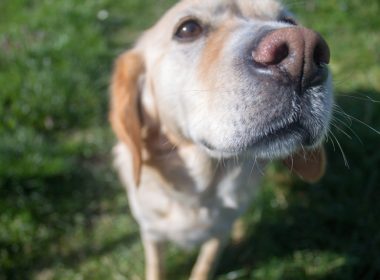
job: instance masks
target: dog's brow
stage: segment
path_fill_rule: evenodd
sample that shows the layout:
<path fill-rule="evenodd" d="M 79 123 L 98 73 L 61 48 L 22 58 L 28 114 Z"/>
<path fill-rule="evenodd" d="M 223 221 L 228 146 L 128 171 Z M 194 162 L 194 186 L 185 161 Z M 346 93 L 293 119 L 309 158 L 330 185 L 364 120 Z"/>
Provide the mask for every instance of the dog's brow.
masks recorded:
<path fill-rule="evenodd" d="M 213 12 L 214 15 L 216 16 L 227 13 L 230 14 L 241 15 L 241 12 L 237 4 L 233 2 L 234 3 L 222 4 L 217 6 Z"/>

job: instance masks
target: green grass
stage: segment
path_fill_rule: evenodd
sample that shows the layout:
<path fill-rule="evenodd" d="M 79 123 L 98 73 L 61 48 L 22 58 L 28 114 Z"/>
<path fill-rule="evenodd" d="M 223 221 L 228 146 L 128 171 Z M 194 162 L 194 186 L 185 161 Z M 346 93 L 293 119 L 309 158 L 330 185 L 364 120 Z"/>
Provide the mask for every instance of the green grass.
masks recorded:
<path fill-rule="evenodd" d="M 143 279 L 143 259 L 138 227 L 131 217 L 124 192 L 112 170 L 110 152 L 114 139 L 107 123 L 108 82 L 113 60 L 121 51 L 131 45 L 140 32 L 152 24 L 173 1 L 135 0 L 118 1 L 102 0 L 91 1 L 3 0 L 0 4 L 0 166 L 0 279 Z M 346 155 L 350 168 L 346 167 L 338 145 L 335 140 L 330 139 L 326 145 L 329 156 L 328 173 L 322 181 L 314 185 L 307 185 L 293 178 L 279 166 L 274 165 L 269 168 L 262 190 L 249 212 L 244 216 L 246 235 L 241 243 L 230 245 L 224 252 L 216 279 L 380 279 L 380 164 L 379 135 L 356 121 L 350 122 L 337 112 L 333 131 Z M 378 130 L 380 126 L 380 104 L 369 99 L 380 100 L 380 3 L 376 0 L 364 1 L 354 0 L 304 1 L 288 0 L 290 8 L 298 14 L 302 22 L 321 32 L 330 44 L 337 104 L 347 113 Z M 169 279 L 186 279 L 195 256 L 194 252 L 184 253 L 172 247 L 168 256 Z M 341 123 L 343 121 L 355 131 L 360 140 Z M 348 138 L 340 129 L 346 130 L 352 139 Z"/>

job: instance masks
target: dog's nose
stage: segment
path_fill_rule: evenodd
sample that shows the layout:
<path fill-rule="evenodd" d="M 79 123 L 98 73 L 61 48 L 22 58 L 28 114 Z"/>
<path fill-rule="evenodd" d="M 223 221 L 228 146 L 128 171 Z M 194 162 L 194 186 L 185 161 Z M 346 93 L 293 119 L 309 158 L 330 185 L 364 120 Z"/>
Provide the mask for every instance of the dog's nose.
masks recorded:
<path fill-rule="evenodd" d="M 309 29 L 297 27 L 293 27 L 275 30 L 264 36 L 253 51 L 253 59 L 258 67 L 262 67 L 271 69 L 273 74 L 280 74 L 285 71 L 294 80 L 299 81 L 302 88 L 313 82 L 322 78 L 324 71 L 319 71 L 323 65 L 328 64 L 330 59 L 330 51 L 328 46 L 324 39 L 317 33 Z"/>

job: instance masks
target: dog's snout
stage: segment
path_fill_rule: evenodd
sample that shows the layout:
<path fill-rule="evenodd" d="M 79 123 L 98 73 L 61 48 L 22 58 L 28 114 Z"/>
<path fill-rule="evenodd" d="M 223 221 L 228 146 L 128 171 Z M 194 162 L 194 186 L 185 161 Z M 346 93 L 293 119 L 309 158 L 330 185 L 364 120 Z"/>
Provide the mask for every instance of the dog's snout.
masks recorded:
<path fill-rule="evenodd" d="M 323 75 L 323 71 L 319 71 L 323 65 L 328 64 L 330 59 L 330 51 L 328 46 L 324 39 L 317 33 L 309 29 L 297 27 L 293 27 L 275 30 L 269 33 L 261 39 L 257 47 L 252 51 L 253 59 L 257 67 L 271 68 L 273 74 L 280 74 L 285 71 L 293 80 L 300 82 L 302 87 L 304 87 L 316 80 L 320 80 Z"/>

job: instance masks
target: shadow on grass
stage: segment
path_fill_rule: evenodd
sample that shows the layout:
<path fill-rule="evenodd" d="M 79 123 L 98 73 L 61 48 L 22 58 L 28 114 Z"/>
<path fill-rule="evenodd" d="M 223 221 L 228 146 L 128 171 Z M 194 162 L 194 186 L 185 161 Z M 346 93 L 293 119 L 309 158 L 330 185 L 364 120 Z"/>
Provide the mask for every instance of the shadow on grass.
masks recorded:
<path fill-rule="evenodd" d="M 327 174 L 321 182 L 311 186 L 295 180 L 290 186 L 282 186 L 286 191 L 287 207 L 271 207 L 270 204 L 273 194 L 265 195 L 265 188 L 253 211 L 262 211 L 260 221 L 250 229 L 246 239 L 238 245 L 228 247 L 223 255 L 218 274 L 222 275 L 232 271 L 243 271 L 242 278 L 233 279 L 251 279 L 255 269 L 267 265 L 275 259 L 292 259 L 293 264 L 282 270 L 280 279 L 380 279 L 380 172 L 380 135 L 353 119 L 352 128 L 360 140 L 344 125 L 339 121 L 334 121 L 340 128 L 333 128 L 333 132 L 337 137 L 349 163 L 349 169 L 345 166 L 338 143 L 329 141 L 326 145 L 329 160 Z M 362 121 L 380 131 L 380 102 L 372 102 L 368 99 L 380 100 L 380 93 L 366 90 L 338 94 L 337 103 L 346 113 Z M 305 270 L 305 263 L 298 266 L 293 261 L 297 253 L 304 257 L 308 252 L 315 258 L 310 265 L 326 267 L 325 271 L 310 277 Z M 326 255 L 340 256 L 340 265 L 334 266 L 327 257 L 323 260 Z M 350 125 L 346 116 L 336 113 L 336 118 Z M 342 128 L 353 138 L 350 139 L 342 133 Z M 323 257 L 318 261 L 318 255 Z"/>
<path fill-rule="evenodd" d="M 33 273 L 45 268 L 51 268 L 58 265 L 74 269 L 86 259 L 104 255 L 121 245 L 127 245 L 137 241 L 139 235 L 135 230 L 127 234 L 123 231 L 108 237 L 110 229 L 103 229 L 112 226 L 112 222 L 108 225 L 103 225 L 99 231 L 99 224 L 100 217 L 109 216 L 111 221 L 116 215 L 127 215 L 128 211 L 125 198 L 120 204 L 116 198 L 124 195 L 124 191 L 117 182 L 115 176 L 111 170 L 109 159 L 80 159 L 63 175 L 52 178 L 25 178 L 21 179 L 3 178 L 1 184 L 6 187 L 0 188 L 0 205 L 2 209 L 2 226 L 4 226 L 0 240 L 1 258 L 0 279 L 28 279 Z M 98 239 L 93 237 L 97 233 Z"/>

